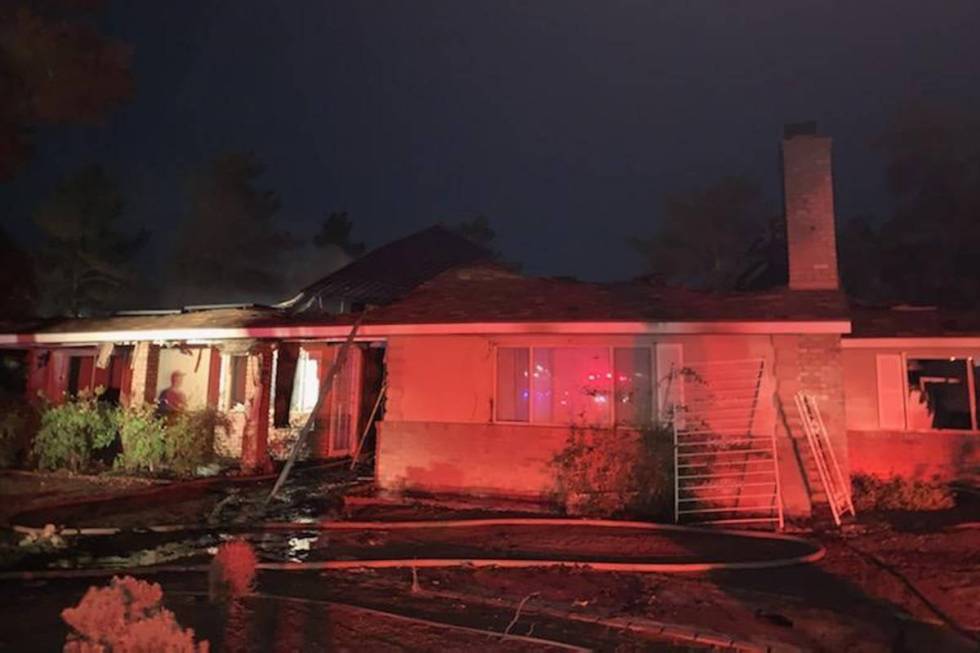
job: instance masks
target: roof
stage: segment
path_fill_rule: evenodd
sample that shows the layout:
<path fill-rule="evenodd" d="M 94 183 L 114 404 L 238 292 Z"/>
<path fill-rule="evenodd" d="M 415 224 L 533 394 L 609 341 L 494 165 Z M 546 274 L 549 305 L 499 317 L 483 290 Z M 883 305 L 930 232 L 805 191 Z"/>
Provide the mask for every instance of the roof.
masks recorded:
<path fill-rule="evenodd" d="M 226 308 L 199 310 L 185 310 L 171 313 L 149 312 L 142 314 L 120 314 L 102 317 L 74 318 L 52 318 L 17 324 L 5 324 L 0 331 L 0 344 L 29 345 L 33 343 L 82 342 L 106 341 L 121 342 L 140 340 L 181 340 L 262 337 L 272 337 L 282 329 L 335 323 L 329 316 L 320 316 L 315 319 L 290 315 L 284 310 L 266 307 Z M 336 322 L 341 325 L 351 320 L 342 318 Z"/>
<path fill-rule="evenodd" d="M 412 324 L 437 323 L 638 321 L 653 322 L 760 321 L 839 321 L 848 319 L 848 308 L 843 294 L 837 291 L 793 291 L 786 288 L 763 292 L 741 292 L 715 293 L 690 290 L 644 281 L 613 283 L 592 283 L 564 279 L 524 277 L 493 266 L 453 269 L 420 286 L 401 300 L 370 314 L 370 323 Z"/>
<path fill-rule="evenodd" d="M 296 297 L 281 305 L 295 312 L 323 310 L 340 299 L 348 304 L 375 305 L 389 304 L 423 283 L 456 266 L 491 260 L 491 254 L 485 249 L 445 227 L 436 225 L 381 246 L 304 289 Z"/>
<path fill-rule="evenodd" d="M 874 307 L 860 306 L 852 309 L 853 330 L 851 337 L 855 339 L 862 338 L 906 338 L 965 337 L 980 336 L 980 311 L 973 311 L 927 307 L 902 306 L 890 307 Z"/>

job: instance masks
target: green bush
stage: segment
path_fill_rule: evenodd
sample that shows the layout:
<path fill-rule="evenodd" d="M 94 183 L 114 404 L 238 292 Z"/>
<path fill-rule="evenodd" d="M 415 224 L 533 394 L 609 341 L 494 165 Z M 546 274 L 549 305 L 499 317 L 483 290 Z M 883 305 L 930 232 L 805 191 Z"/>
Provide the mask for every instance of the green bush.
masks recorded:
<path fill-rule="evenodd" d="M 661 519 L 670 519 L 673 503 L 673 436 L 670 427 L 663 426 L 641 431 L 572 427 L 564 448 L 553 458 L 552 463 L 556 475 L 555 498 L 570 513 L 596 517 L 628 516 Z"/>
<path fill-rule="evenodd" d="M 129 407 L 121 407 L 114 410 L 113 415 L 121 443 L 121 451 L 115 461 L 115 466 L 130 472 L 144 470 L 153 472 L 164 466 L 167 461 L 167 425 L 164 420 L 157 416 L 152 405 L 143 404 Z"/>
<path fill-rule="evenodd" d="M 943 510 L 953 507 L 955 502 L 950 488 L 943 484 L 907 479 L 895 476 L 885 480 L 866 474 L 852 475 L 852 500 L 858 513 L 880 510 L 887 511 L 926 511 Z"/>
<path fill-rule="evenodd" d="M 168 469 L 180 475 L 191 475 L 199 467 L 211 461 L 213 457 L 215 427 L 224 423 L 224 417 L 216 411 L 208 409 L 175 413 L 162 417 L 156 414 L 152 405 L 145 405 L 116 409 L 114 414 L 122 445 L 122 451 L 116 461 L 117 467 L 130 471 L 157 471 L 161 469 Z"/>
<path fill-rule="evenodd" d="M 64 468 L 73 471 L 81 471 L 89 466 L 94 452 L 108 448 L 115 440 L 117 432 L 112 409 L 99 404 L 95 396 L 88 396 L 44 408 L 40 417 L 40 426 L 33 445 L 33 451 L 41 469 L 51 469 Z"/>
<path fill-rule="evenodd" d="M 177 413 L 168 418 L 165 446 L 165 458 L 168 466 L 180 475 L 192 474 L 198 467 L 206 464 L 214 458 L 214 449 L 215 429 L 219 426 L 227 426 L 227 421 L 223 414 L 212 409 L 204 409 Z"/>

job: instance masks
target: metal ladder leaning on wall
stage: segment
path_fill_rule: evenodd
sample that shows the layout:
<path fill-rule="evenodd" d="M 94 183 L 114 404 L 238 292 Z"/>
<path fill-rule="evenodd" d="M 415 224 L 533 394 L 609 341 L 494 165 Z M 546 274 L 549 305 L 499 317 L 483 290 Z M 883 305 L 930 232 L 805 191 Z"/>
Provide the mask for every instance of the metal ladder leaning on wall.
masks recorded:
<path fill-rule="evenodd" d="M 841 517 L 848 513 L 854 517 L 855 513 L 849 486 L 845 481 L 824 424 L 815 398 L 811 394 L 800 391 L 794 397 L 809 447 L 815 462 L 820 480 L 826 494 L 836 526 L 841 526 Z"/>
<path fill-rule="evenodd" d="M 784 522 L 774 430 L 756 428 L 765 380 L 765 361 L 761 359 L 740 360 L 688 363 L 675 375 L 681 381 L 682 395 L 676 399 L 680 406 L 673 419 L 675 468 L 674 481 L 675 521 L 708 525 L 766 525 L 782 530 Z"/>

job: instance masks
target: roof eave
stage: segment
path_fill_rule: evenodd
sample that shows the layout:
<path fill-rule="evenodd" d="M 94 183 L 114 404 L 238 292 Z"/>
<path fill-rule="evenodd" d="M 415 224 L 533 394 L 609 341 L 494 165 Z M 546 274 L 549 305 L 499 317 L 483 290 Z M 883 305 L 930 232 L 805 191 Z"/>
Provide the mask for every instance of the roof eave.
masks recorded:
<path fill-rule="evenodd" d="M 381 338 L 406 335 L 494 335 L 517 334 L 578 334 L 643 335 L 723 334 L 728 335 L 773 334 L 849 334 L 851 327 L 849 320 L 775 320 L 771 321 L 600 321 L 427 323 L 419 324 L 366 324 L 359 328 L 359 336 Z M 288 325 L 252 327 L 224 327 L 46 333 L 16 334 L 0 334 L 0 346 L 23 347 L 43 345 L 116 343 L 146 341 L 192 341 L 207 342 L 250 338 L 254 339 L 345 338 L 351 330 L 351 325 Z"/>

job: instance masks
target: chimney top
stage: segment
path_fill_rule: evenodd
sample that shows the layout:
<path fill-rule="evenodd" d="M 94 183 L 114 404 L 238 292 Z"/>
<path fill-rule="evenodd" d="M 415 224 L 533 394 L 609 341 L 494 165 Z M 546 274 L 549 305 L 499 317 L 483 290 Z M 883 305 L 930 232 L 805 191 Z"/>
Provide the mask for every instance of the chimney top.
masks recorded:
<path fill-rule="evenodd" d="M 817 122 L 815 120 L 784 124 L 784 139 L 789 139 L 795 136 L 800 136 L 804 135 L 813 136 L 817 135 Z"/>
<path fill-rule="evenodd" d="M 782 149 L 784 180 L 784 202 L 787 236 L 790 288 L 798 290 L 835 290 L 839 288 L 837 260 L 830 138 L 816 135 L 816 122 L 786 125 Z"/>

